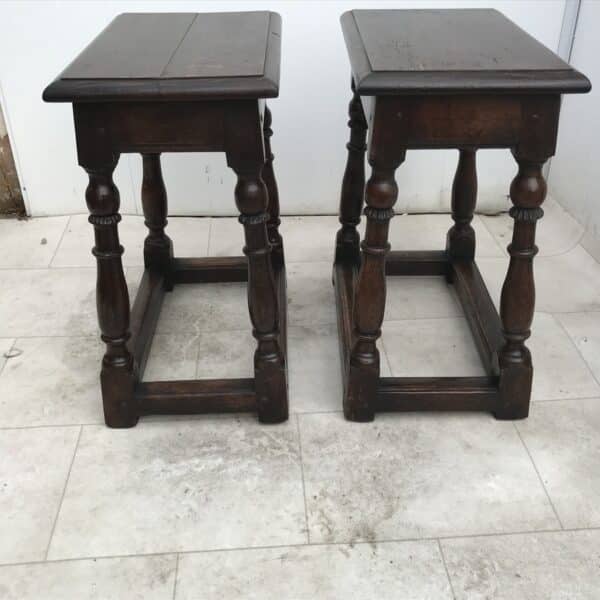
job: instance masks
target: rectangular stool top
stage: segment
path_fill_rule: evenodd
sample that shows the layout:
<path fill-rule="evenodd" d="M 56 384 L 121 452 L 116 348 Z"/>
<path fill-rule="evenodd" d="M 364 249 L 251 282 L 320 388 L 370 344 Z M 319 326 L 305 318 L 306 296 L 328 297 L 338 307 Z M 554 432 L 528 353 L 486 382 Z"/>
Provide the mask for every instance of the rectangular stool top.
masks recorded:
<path fill-rule="evenodd" d="M 276 12 L 240 12 L 236 13 L 125 13 L 116 17 L 44 92 L 43 99 L 50 102 L 166 100 L 189 100 L 209 98 L 262 98 L 278 96 L 279 85 L 281 18 Z"/>
<path fill-rule="evenodd" d="M 512 93 L 550 93 L 587 92 L 592 87 L 586 78 L 499 12 L 491 9 L 468 9 L 464 10 L 355 10 L 344 13 L 341 22 L 357 91 L 361 95 L 499 92 Z"/>

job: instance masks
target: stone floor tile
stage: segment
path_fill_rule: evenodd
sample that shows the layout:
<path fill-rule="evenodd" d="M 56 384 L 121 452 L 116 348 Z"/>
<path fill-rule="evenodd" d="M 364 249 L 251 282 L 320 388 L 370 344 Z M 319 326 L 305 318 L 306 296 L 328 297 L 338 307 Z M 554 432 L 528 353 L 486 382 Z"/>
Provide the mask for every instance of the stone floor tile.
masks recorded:
<path fill-rule="evenodd" d="M 43 268 L 49 265 L 65 230 L 69 217 L 65 216 L 50 217 L 19 220 L 15 219 L 0 219 L 0 268 Z"/>
<path fill-rule="evenodd" d="M 91 423 L 103 423 L 103 416 L 99 377 L 104 346 L 94 335 L 85 337 L 27 338 L 18 339 L 14 345 L 21 353 L 8 360 L 0 377 L 0 427 L 24 427 L 44 425 L 57 425 Z"/>
<path fill-rule="evenodd" d="M 51 562 L 0 567 L 0 590 L 3 600 L 101 600 L 107 599 L 148 600 L 172 600 L 176 566 L 176 556 L 172 555 L 130 557 Z"/>
<path fill-rule="evenodd" d="M 512 423 L 495 421 L 491 416 L 480 414 L 449 415 L 439 414 L 378 414 L 372 424 L 347 423 L 340 414 L 323 414 L 299 415 L 310 538 L 311 542 L 349 542 L 506 532 L 555 528 L 559 525 L 530 459 Z"/>
<path fill-rule="evenodd" d="M 383 328 L 382 343 L 388 358 L 393 376 L 400 377 L 457 376 L 480 376 L 485 374 L 467 322 L 463 316 L 447 319 L 422 319 L 386 322 Z"/>
<path fill-rule="evenodd" d="M 557 320 L 562 324 L 592 371 L 597 381 L 600 382 L 600 312 L 590 312 L 588 313 L 577 313 L 556 315 Z"/>
<path fill-rule="evenodd" d="M 68 474 L 79 433 L 79 427 L 64 427 L 60 428 L 0 429 L 0 564 L 44 560 L 46 552 Z"/>
<path fill-rule="evenodd" d="M 171 335 L 167 334 L 156 334 L 153 338 L 149 356 L 144 372 L 143 381 L 187 380 L 195 378 L 199 341 L 199 336 L 180 334 Z"/>
<path fill-rule="evenodd" d="M 245 330 L 231 331 L 205 332 L 200 335 L 195 377 L 201 379 L 242 378 L 254 377 L 254 353 L 257 345 L 251 331 L 251 327 L 249 325 Z"/>
<path fill-rule="evenodd" d="M 557 313 L 595 311 L 600 311 L 600 265 L 579 245 L 568 252 L 556 256 L 535 258 L 534 263 L 534 270 L 536 293 L 536 309 L 541 312 Z M 478 264 L 485 282 L 496 305 L 498 307 L 502 285 L 508 268 L 508 259 L 482 258 Z"/>
<path fill-rule="evenodd" d="M 328 262 L 307 262 L 305 263 L 292 263 L 287 268 L 288 321 L 288 326 L 313 326 L 319 324 L 336 323 L 336 315 L 334 289 L 332 282 L 332 264 Z"/>
<path fill-rule="evenodd" d="M 84 427 L 49 553 L 51 559 L 169 552 L 302 543 L 306 541 L 305 520 L 297 431 L 294 422 L 266 427 L 258 423 L 254 417 L 236 417 L 228 415 L 187 420 L 142 420 L 135 428 L 115 431 L 101 426 Z"/>
<path fill-rule="evenodd" d="M 93 227 L 89 224 L 87 215 L 72 215 L 63 238 L 52 262 L 52 267 L 95 267 L 96 262 L 91 252 L 94 242 L 94 236 Z M 169 217 L 166 232 L 173 241 L 175 255 L 181 257 L 201 257 L 207 254 L 210 223 L 210 218 L 175 217 Z M 120 243 L 124 246 L 123 262 L 124 266 L 140 266 L 144 265 L 143 252 L 143 244 L 148 231 L 144 224 L 144 218 L 140 216 L 124 215 L 119 225 L 119 233 Z"/>
<path fill-rule="evenodd" d="M 452 595 L 437 544 L 433 542 L 405 542 L 398 543 L 292 547 L 181 555 L 179 564 L 176 600 L 238 600 L 245 599 L 312 600 L 318 598 L 330 600 L 390 600 L 394 599 L 429 600 L 450 600 Z"/>
<path fill-rule="evenodd" d="M 97 333 L 96 303 L 95 298 L 96 276 L 94 269 L 44 269 L 0 270 L 0 337 L 86 335 L 93 335 Z"/>
<path fill-rule="evenodd" d="M 532 327 L 532 336 L 526 343 L 531 352 L 534 369 L 532 396 L 532 400 L 552 400 L 566 398 L 578 398 L 600 395 L 600 387 L 572 341 L 555 317 L 546 313 L 536 313 Z"/>
<path fill-rule="evenodd" d="M 598 577 L 598 564 L 600 560 L 600 531 L 579 531 L 470 538 L 441 541 L 456 600 L 595 600 L 600 597 L 600 581 Z"/>
<path fill-rule="evenodd" d="M 566 528 L 600 527 L 600 479 L 598 475 L 598 466 L 600 462 L 600 397 L 592 399 L 534 403 L 528 419 L 516 424 L 536 466 L 561 521 Z"/>
<path fill-rule="evenodd" d="M 446 284 L 444 277 L 424 277 L 398 276 L 394 277 L 388 277 L 386 282 L 387 292 L 385 310 L 385 321 L 393 321 L 407 319 L 416 319 L 463 316 L 462 309 L 459 303 L 453 286 Z"/>

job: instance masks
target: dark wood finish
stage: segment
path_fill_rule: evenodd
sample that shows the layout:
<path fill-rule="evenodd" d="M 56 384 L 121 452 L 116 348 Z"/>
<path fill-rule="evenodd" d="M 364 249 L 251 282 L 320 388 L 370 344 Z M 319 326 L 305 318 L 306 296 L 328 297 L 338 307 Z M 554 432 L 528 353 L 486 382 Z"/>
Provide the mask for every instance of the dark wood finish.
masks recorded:
<path fill-rule="evenodd" d="M 392 251 L 387 255 L 385 269 L 386 275 L 425 276 L 446 275 L 449 270 L 448 254 L 444 251 Z"/>
<path fill-rule="evenodd" d="M 512 241 L 509 245 L 510 263 L 501 294 L 500 311 L 504 336 L 506 341 L 499 355 L 501 403 L 496 412 L 497 418 L 508 419 L 524 418 L 528 416 L 533 370 L 530 353 L 524 342 L 530 335 L 530 327 L 533 319 L 535 298 L 533 270 L 533 259 L 537 252 L 535 241 L 536 222 L 543 214 L 541 207 L 546 194 L 546 184 L 542 175 L 542 167 L 545 160 L 535 156 L 531 158 L 522 154 L 514 153 L 520 169 L 510 188 L 510 194 L 513 204 L 510 213 L 514 220 L 514 225 Z"/>
<path fill-rule="evenodd" d="M 498 13 L 490 10 L 439 11 L 352 11 L 341 18 L 353 72 L 349 154 L 343 182 L 333 279 L 336 292 L 345 417 L 355 421 L 370 421 L 378 410 L 488 410 L 500 419 L 520 419 L 528 415 L 533 368 L 526 344 L 534 312 L 533 258 L 535 254 L 535 225 L 547 190 L 541 172 L 544 163 L 555 151 L 561 93 L 589 91 L 589 81 Z M 454 285 L 488 377 L 422 378 L 380 378 L 377 346 L 385 305 L 385 276 L 440 275 Z M 459 148 L 459 160 L 452 189 L 451 209 L 454 222 L 447 235 L 445 251 L 388 252 L 387 231 L 397 193 L 394 172 L 408 149 Z M 510 212 L 515 221 L 508 271 L 502 292 L 499 316 L 475 262 L 475 234 L 471 225 L 477 197 L 476 151 L 481 148 L 510 148 L 520 168 L 509 190 L 514 205 Z M 358 215 L 362 204 L 364 173 L 361 149 L 369 123 L 368 158 L 373 171 L 366 188 L 367 230 L 360 257 L 356 256 Z"/>
<path fill-rule="evenodd" d="M 279 232 L 280 218 L 279 194 L 274 174 L 273 165 L 274 156 L 271 149 L 271 138 L 273 134 L 272 127 L 272 116 L 269 108 L 265 106 L 263 128 L 266 160 L 262 173 L 262 177 L 267 188 L 268 196 L 268 211 L 269 218 L 267 224 L 267 229 L 269 241 L 271 245 L 271 253 L 274 266 L 280 268 L 284 265 L 283 243 L 282 238 Z"/>
<path fill-rule="evenodd" d="M 159 153 L 143 155 L 142 205 L 145 218 L 145 225 L 150 230 L 144 242 L 144 261 L 146 269 L 151 269 L 163 274 L 165 278 L 165 285 L 168 290 L 172 290 L 173 286 L 171 272 L 171 262 L 173 258 L 173 247 L 172 240 L 166 235 L 164 230 L 167 224 L 167 195 L 162 175 Z"/>
<path fill-rule="evenodd" d="M 219 257 L 197 258 L 175 258 L 172 263 L 173 276 L 175 283 L 206 283 L 229 282 L 248 282 L 248 262 L 245 256 L 239 257 Z"/>
<path fill-rule="evenodd" d="M 166 288 L 164 275 L 150 269 L 145 269 L 141 279 L 131 312 L 131 337 L 129 343 L 129 348 L 133 355 L 139 377 L 144 372 L 157 322 L 159 317 Z"/>
<path fill-rule="evenodd" d="M 220 380 L 199 380 L 154 382 L 150 383 L 142 382 L 136 386 L 135 397 L 141 414 L 197 414 L 222 413 L 255 412 L 257 408 L 256 396 L 253 379 L 236 379 Z"/>
<path fill-rule="evenodd" d="M 475 260 L 475 233 L 471 225 L 477 196 L 476 150 L 470 149 L 460 149 L 457 169 L 453 183 L 451 201 L 452 217 L 455 223 L 448 232 L 446 244 L 446 250 L 452 258 L 461 258 L 467 260 Z"/>
<path fill-rule="evenodd" d="M 365 239 L 362 245 L 362 257 L 354 295 L 353 319 L 354 327 L 353 345 L 350 355 L 347 391 L 344 400 L 344 412 L 347 419 L 359 421 L 369 421 L 373 419 L 372 400 L 376 393 L 380 366 L 379 353 L 376 347 L 376 340 L 380 338 L 385 306 L 385 256 L 390 248 L 388 241 L 389 222 L 393 214 L 393 206 L 396 201 L 398 191 L 394 175 L 396 169 L 404 159 L 404 154 L 401 150 L 396 153 L 392 152 L 371 157 L 372 174 L 366 186 L 366 203 L 365 214 L 367 218 Z"/>
<path fill-rule="evenodd" d="M 104 401 L 104 412 L 106 424 L 115 427 L 136 425 L 138 417 L 133 398 L 133 388 L 135 384 L 134 360 L 127 346 L 130 335 L 130 314 L 129 297 L 121 260 L 124 249 L 119 243 L 118 224 L 121 219 L 119 212 L 120 199 L 118 190 L 112 179 L 112 174 L 116 165 L 116 161 L 90 162 L 81 163 L 89 175 L 89 183 L 86 192 L 86 201 L 90 214 L 89 221 L 94 226 L 95 242 L 93 253 L 97 261 L 97 283 L 96 292 L 98 319 L 102 339 L 106 345 L 106 351 L 102 361 L 101 384 Z"/>
<path fill-rule="evenodd" d="M 478 377 L 398 378 L 390 377 L 380 379 L 375 406 L 377 411 L 398 411 L 402 412 L 415 411 L 491 411 L 497 405 L 498 397 L 498 387 L 497 378 L 491 377 Z"/>
<path fill-rule="evenodd" d="M 451 263 L 450 279 L 454 284 L 455 289 L 464 311 L 465 316 L 469 325 L 482 361 L 487 372 L 495 375 L 499 373 L 497 353 L 504 343 L 500 318 L 491 298 L 475 261 L 469 260 L 458 260 Z"/>
<path fill-rule="evenodd" d="M 246 244 L 243 252 L 248 258 L 248 303 L 253 329 L 253 334 L 257 340 L 257 349 L 255 353 L 254 362 L 259 418 L 264 422 L 281 422 L 288 418 L 288 404 L 281 403 L 280 399 L 287 396 L 285 360 L 280 342 L 279 317 L 276 288 L 266 223 L 268 219 L 268 196 L 266 186 L 260 175 L 264 159 L 251 161 L 243 160 L 236 154 L 229 154 L 228 158 L 230 166 L 237 172 L 238 180 L 235 191 L 236 203 L 241 213 L 240 220 L 244 227 Z"/>
<path fill-rule="evenodd" d="M 336 260 L 351 260 L 358 265 L 360 261 L 359 235 L 357 230 L 364 201 L 365 179 L 365 165 L 366 137 L 368 128 L 360 98 L 354 91 L 354 84 L 352 81 L 353 97 L 349 105 L 349 117 L 350 139 L 346 147 L 348 151 L 346 167 L 342 184 L 339 219 L 342 226 L 336 236 Z"/>
<path fill-rule="evenodd" d="M 461 10 L 353 10 L 344 14 L 341 20 L 357 92 L 361 95 L 373 96 L 407 94 L 482 93 L 548 93 L 587 92 L 590 88 L 590 81 L 496 10 L 484 9 Z"/>
<path fill-rule="evenodd" d="M 210 98 L 265 98 L 278 96 L 280 55 L 281 20 L 278 14 L 270 12 L 244 12 L 202 14 L 180 13 L 148 14 L 132 13 L 119 15 L 106 28 L 63 72 L 44 92 L 44 100 L 51 102 L 128 102 L 133 100 L 156 101 L 180 101 Z"/>
<path fill-rule="evenodd" d="M 43 94 L 48 101 L 72 101 L 79 163 L 88 172 L 90 182 L 85 194 L 96 236 L 94 252 L 98 263 L 97 304 L 102 338 L 107 347 L 102 365 L 101 380 L 106 424 L 112 427 L 132 427 L 141 415 L 247 411 L 256 411 L 261 422 L 274 424 L 288 418 L 286 313 L 287 305 L 283 245 L 279 230 L 279 201 L 270 148 L 271 115 L 262 98 L 278 94 L 280 20 L 277 14 L 263 13 L 124 15 L 117 18 Z M 141 382 L 164 295 L 177 284 L 225 282 L 247 282 L 249 311 L 256 340 L 255 379 L 159 382 Z M 183 151 L 221 151 L 238 178 L 234 196 L 245 232 L 244 257 L 174 258 L 172 241 L 165 233 L 168 211 L 166 191 L 161 171 L 160 153 Z M 121 152 L 141 152 L 143 161 L 142 202 L 148 233 L 144 245 L 145 269 L 131 313 L 121 259 L 123 249 L 118 239 L 119 195 L 111 177 Z"/>

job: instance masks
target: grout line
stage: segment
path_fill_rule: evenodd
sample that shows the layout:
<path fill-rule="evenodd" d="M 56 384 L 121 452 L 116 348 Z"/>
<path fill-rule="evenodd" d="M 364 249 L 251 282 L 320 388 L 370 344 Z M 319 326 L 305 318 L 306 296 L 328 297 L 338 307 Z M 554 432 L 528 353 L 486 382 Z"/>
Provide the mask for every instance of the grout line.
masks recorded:
<path fill-rule="evenodd" d="M 542 406 L 548 404 L 564 402 L 570 402 L 586 400 L 597 400 L 600 396 L 600 390 L 597 394 L 590 396 L 567 397 L 561 398 L 540 398 L 531 400 L 531 405 L 538 405 Z"/>
<path fill-rule="evenodd" d="M 207 333 L 201 331 L 196 333 L 196 352 L 194 370 L 194 377 L 196 380 L 199 379 L 198 375 L 199 369 L 199 365 L 201 357 L 201 353 L 202 337 L 206 337 Z M 209 337 L 211 332 L 208 332 Z M 168 335 L 167 333 L 162 335 Z"/>
<path fill-rule="evenodd" d="M 97 426 L 104 425 L 104 422 L 100 420 L 96 422 L 84 423 L 71 423 L 49 424 L 32 425 L 20 426 L 0 426 L 0 431 L 23 430 L 30 430 L 52 428 L 69 428 L 78 427 Z"/>
<path fill-rule="evenodd" d="M 596 309 L 592 310 L 588 310 L 572 311 L 564 311 L 548 313 L 554 315 L 552 316 L 570 315 L 585 314 L 600 315 L 600 310 Z"/>
<path fill-rule="evenodd" d="M 63 266 L 57 267 L 45 266 L 47 267 L 32 266 L 10 267 L 12 266 L 4 267 L 0 267 L 0 271 L 8 272 L 11 271 L 41 271 L 54 272 L 64 270 L 95 270 L 96 266 L 83 265 L 79 266 Z"/>
<path fill-rule="evenodd" d="M 456 600 L 456 596 L 450 575 L 447 565 L 446 560 L 441 543 L 440 539 L 438 537 L 437 541 L 438 549 L 440 553 L 442 560 L 444 568 L 448 581 L 453 600 Z"/>
<path fill-rule="evenodd" d="M 177 587 L 177 583 L 179 567 L 180 554 L 178 552 L 176 556 L 175 572 L 173 590 L 172 596 L 172 600 L 175 600 L 176 596 Z"/>
<path fill-rule="evenodd" d="M 303 460 L 303 455 L 301 437 L 299 418 L 298 414 L 296 412 L 295 418 L 298 438 L 298 442 L 300 457 L 300 462 L 301 474 L 303 497 L 304 501 L 305 521 L 307 544 L 310 544 L 310 535 L 308 514 L 306 492 L 304 471 Z"/>
<path fill-rule="evenodd" d="M 98 341 L 99 348 L 101 343 L 100 335 L 101 335 L 99 330 L 97 333 L 84 333 L 76 335 L 27 335 L 5 336 L 0 336 L 0 338 L 9 339 L 14 337 L 16 340 L 47 339 L 69 339 L 88 338 L 92 338 Z"/>
<path fill-rule="evenodd" d="M 388 371 L 392 377 L 394 376 L 386 347 L 384 341 L 382 337 L 381 338 L 380 336 L 379 341 L 380 350 L 383 351 L 384 359 L 388 369 Z"/>
<path fill-rule="evenodd" d="M 527 454 L 538 477 L 540 483 L 551 506 L 558 523 L 559 523 L 561 529 L 564 530 L 564 526 L 560 518 L 548 491 L 546 487 L 536 464 L 530 451 L 523 438 L 519 429 L 513 420 L 513 426 Z"/>
<path fill-rule="evenodd" d="M 570 334 L 568 330 L 564 325 L 560 319 L 560 318 L 552 314 L 554 321 L 558 323 L 559 327 L 563 330 L 567 337 L 575 348 L 580 357 L 583 361 L 592 377 L 596 383 L 600 386 L 600 378 L 596 376 L 591 366 L 588 362 L 578 346 L 576 342 Z M 557 313 L 558 316 L 562 313 Z M 573 314 L 578 314 L 576 313 L 570 313 Z"/>
<path fill-rule="evenodd" d="M 436 542 L 469 539 L 504 537 L 524 535 L 562 534 L 584 532 L 600 532 L 600 526 L 595 527 L 567 528 L 562 529 L 552 528 L 533 530 L 525 530 L 489 533 L 455 535 L 415 538 L 394 538 L 375 540 L 348 540 L 337 542 L 326 542 L 296 543 L 218 548 L 152 552 L 132 554 L 100 555 L 93 555 L 68 558 L 17 562 L 0 564 L 0 568 L 5 567 L 72 562 L 84 560 L 100 560 L 130 558 L 139 558 L 159 556 L 168 556 L 176 553 L 180 555 L 213 553 L 220 552 L 232 552 L 289 548 L 354 546 L 358 545 L 389 544 L 424 542 Z"/>
<path fill-rule="evenodd" d="M 213 219 L 211 216 L 209 219 L 209 225 L 207 239 L 206 253 L 206 257 L 210 257 L 210 248 L 212 237 Z"/>
<path fill-rule="evenodd" d="M 52 268 L 52 264 L 60 247 L 62 243 L 67 230 L 68 230 L 71 221 L 72 215 L 68 216 L 68 217 L 64 228 L 51 258 L 47 266 L 48 269 Z"/>
<path fill-rule="evenodd" d="M 580 241 L 578 244 L 579 247 L 593 260 L 596 264 L 600 264 L 600 261 L 597 260 L 594 255 L 591 254 L 581 243 L 587 232 L 587 229 L 582 236 Z"/>
<path fill-rule="evenodd" d="M 503 212 L 497 215 L 488 215 L 474 214 L 474 220 L 476 219 L 480 223 L 493 239 L 496 245 L 502 253 L 502 258 L 509 258 L 509 255 L 506 249 L 506 246 L 502 246 L 500 242 L 497 238 L 493 231 L 486 225 L 486 219 L 483 219 L 482 216 L 490 217 L 495 217 L 502 216 L 508 213 Z M 477 248 L 477 236 L 475 236 L 475 242 Z M 476 256 L 476 260 L 477 259 L 486 257 Z"/>
<path fill-rule="evenodd" d="M 63 488 L 60 500 L 54 521 L 52 527 L 49 538 L 44 557 L 44 560 L 47 561 L 50 548 L 51 544 L 62 506 L 75 458 L 78 448 L 80 440 L 82 434 L 83 426 L 80 426 L 72 458 L 69 467 Z"/>
<path fill-rule="evenodd" d="M 225 420 L 243 416 L 251 418 L 253 413 L 218 413 L 209 415 L 205 414 L 175 415 L 145 415 L 140 420 L 140 424 L 161 423 L 176 423 L 182 421 L 201 421 L 208 418 Z M 75 423 L 54 423 L 34 425 L 14 426 L 0 426 L 0 431 L 45 429 L 46 428 L 93 427 L 104 426 L 104 421 L 100 420 L 95 422 Z M 532 405 L 546 406 L 565 402 L 570 403 L 587 400 L 598 400 L 600 394 L 592 396 L 538 400 L 532 400 Z M 331 410 L 320 410 L 298 411 L 291 410 L 291 414 L 298 418 L 307 415 L 343 415 L 343 410 L 329 409 Z M 457 417 L 466 413 L 450 411 L 442 414 L 446 416 Z M 394 411 L 381 414 L 397 415 L 397 418 L 402 418 L 402 414 Z M 488 415 L 484 411 L 476 414 Z M 428 414 L 416 410 L 415 413 Z"/>

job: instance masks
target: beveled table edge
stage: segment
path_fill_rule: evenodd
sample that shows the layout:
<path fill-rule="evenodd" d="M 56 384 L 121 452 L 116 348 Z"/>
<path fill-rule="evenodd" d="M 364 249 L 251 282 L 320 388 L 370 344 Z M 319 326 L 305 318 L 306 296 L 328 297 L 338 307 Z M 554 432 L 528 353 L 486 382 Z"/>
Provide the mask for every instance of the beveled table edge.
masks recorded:
<path fill-rule="evenodd" d="M 408 71 L 373 71 L 354 17 L 352 9 L 341 15 L 340 20 L 349 57 L 356 91 L 360 95 L 371 96 L 390 95 L 444 94 L 497 93 L 542 94 L 547 93 L 588 93 L 591 89 L 591 83 L 587 77 L 573 68 L 558 70 L 468 71 L 428 71 L 424 72 Z"/>
<path fill-rule="evenodd" d="M 209 99 L 244 99 L 273 98 L 279 96 L 281 44 L 281 17 L 278 13 L 269 11 L 270 18 L 265 55 L 264 71 L 262 76 L 248 76 L 204 78 L 173 78 L 131 79 L 118 78 L 114 79 L 63 79 L 62 75 L 68 67 L 43 91 L 42 98 L 45 102 L 115 102 L 138 101 L 183 101 Z"/>

